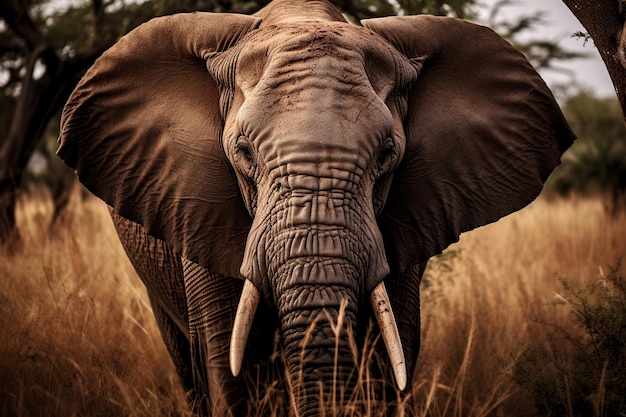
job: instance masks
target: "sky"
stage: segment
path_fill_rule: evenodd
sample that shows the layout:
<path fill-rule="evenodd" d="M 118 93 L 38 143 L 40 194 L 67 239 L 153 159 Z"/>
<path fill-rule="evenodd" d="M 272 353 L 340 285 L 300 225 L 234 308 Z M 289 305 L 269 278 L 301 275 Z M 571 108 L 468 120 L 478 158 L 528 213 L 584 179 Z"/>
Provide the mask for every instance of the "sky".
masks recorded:
<path fill-rule="evenodd" d="M 590 55 L 584 59 L 569 60 L 561 63 L 559 65 L 573 72 L 573 76 L 565 73 L 549 70 L 540 72 L 547 84 L 554 90 L 558 84 L 571 84 L 573 80 L 582 86 L 590 89 L 599 97 L 615 96 L 615 92 L 608 73 L 596 48 L 591 40 L 584 44 L 582 39 L 571 38 L 572 34 L 579 31 L 587 33 L 583 26 L 560 0 L 515 0 L 514 4 L 503 9 L 501 14 L 502 18 L 508 18 L 523 14 L 532 14 L 537 11 L 544 12 L 545 24 L 538 26 L 532 35 L 533 38 L 559 41 L 559 45 L 570 51 L 582 53 Z M 478 0 L 487 6 L 484 10 L 489 10 L 489 5 L 495 4 L 496 0 Z"/>

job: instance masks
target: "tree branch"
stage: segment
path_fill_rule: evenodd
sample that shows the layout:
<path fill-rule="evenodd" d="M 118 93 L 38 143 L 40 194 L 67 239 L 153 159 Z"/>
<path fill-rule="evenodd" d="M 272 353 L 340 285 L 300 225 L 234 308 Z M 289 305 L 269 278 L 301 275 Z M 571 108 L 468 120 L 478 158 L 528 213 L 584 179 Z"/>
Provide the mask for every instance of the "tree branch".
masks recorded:
<path fill-rule="evenodd" d="M 4 55 L 4 54 L 13 52 L 25 55 L 29 52 L 28 51 L 24 46 L 19 44 L 20 43 L 12 42 L 7 42 L 5 43 L 0 43 L 0 56 Z"/>
<path fill-rule="evenodd" d="M 19 0 L 0 0 L 0 17 L 3 17 L 6 23 L 19 37 L 25 41 L 26 47 L 20 52 L 26 56 L 36 52 L 38 58 L 42 59 L 48 69 L 54 70 L 58 64 L 59 59 L 54 50 L 37 26 L 31 18 L 27 10 Z"/>
<path fill-rule="evenodd" d="M 46 43 L 46 40 L 41 32 L 30 17 L 26 9 L 21 3 L 20 1 L 12 0 L 2 0 L 0 3 L 0 17 L 3 17 L 9 28 L 13 30 L 17 35 L 25 40 L 30 50 L 33 49 L 39 45 Z"/>

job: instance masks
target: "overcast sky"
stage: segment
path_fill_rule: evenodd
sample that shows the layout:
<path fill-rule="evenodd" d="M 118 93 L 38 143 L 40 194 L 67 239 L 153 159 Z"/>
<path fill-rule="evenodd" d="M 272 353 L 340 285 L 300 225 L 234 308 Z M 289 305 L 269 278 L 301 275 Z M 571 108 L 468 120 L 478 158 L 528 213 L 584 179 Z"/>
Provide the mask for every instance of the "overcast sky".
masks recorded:
<path fill-rule="evenodd" d="M 572 38 L 571 35 L 577 31 L 586 32 L 583 26 L 560 0 L 515 0 L 515 6 L 508 6 L 503 9 L 502 16 L 507 18 L 522 14 L 531 14 L 536 11 L 545 12 L 545 24 L 537 28 L 532 38 L 559 41 L 559 45 L 569 50 L 588 54 L 589 58 L 565 61 L 562 66 L 574 72 L 574 80 L 581 85 L 592 89 L 595 94 L 602 97 L 615 95 L 610 78 L 597 50 L 591 40 L 584 45 L 583 39 Z M 550 87 L 555 88 L 557 84 L 572 83 L 572 75 L 553 71 L 543 71 L 542 75 Z M 497 0 L 478 0 L 486 5 L 494 4 Z"/>

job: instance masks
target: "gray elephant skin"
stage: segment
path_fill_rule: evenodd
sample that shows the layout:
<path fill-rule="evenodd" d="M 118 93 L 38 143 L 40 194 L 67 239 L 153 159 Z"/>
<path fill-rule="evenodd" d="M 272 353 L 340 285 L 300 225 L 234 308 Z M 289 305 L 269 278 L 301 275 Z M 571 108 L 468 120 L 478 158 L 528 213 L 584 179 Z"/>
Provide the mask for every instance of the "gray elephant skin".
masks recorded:
<path fill-rule="evenodd" d="M 409 390 L 419 348 L 419 283 L 426 261 L 457 240 L 460 233 L 494 221 L 529 204 L 575 138 L 547 86 L 524 57 L 490 29 L 457 19 L 424 15 L 370 19 L 358 26 L 347 22 L 328 1 L 277 0 L 253 16 L 210 13 L 181 14 L 153 19 L 125 36 L 91 67 L 68 100 L 62 116 L 58 155 L 76 171 L 83 185 L 109 205 L 123 246 L 147 289 L 161 333 L 199 415 L 245 415 L 249 395 L 240 374 L 268 356 L 277 330 L 285 350 L 287 374 L 294 385 L 290 414 L 301 416 L 320 416 L 320 404 L 341 390 L 347 398 L 355 382 L 355 362 L 349 340 L 360 340 L 371 319 L 385 342 L 378 344 L 399 389 Z"/>

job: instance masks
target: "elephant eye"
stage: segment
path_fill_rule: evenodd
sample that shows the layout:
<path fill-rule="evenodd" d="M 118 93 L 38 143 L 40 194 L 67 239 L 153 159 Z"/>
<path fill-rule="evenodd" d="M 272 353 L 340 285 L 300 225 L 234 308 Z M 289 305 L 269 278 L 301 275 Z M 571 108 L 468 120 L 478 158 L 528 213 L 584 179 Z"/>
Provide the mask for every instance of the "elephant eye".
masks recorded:
<path fill-rule="evenodd" d="M 234 151 L 234 158 L 238 166 L 243 173 L 249 176 L 252 176 L 254 169 L 255 162 L 256 162 L 254 150 L 252 145 L 249 141 L 246 136 L 240 135 L 235 142 Z"/>
<path fill-rule="evenodd" d="M 235 151 L 238 156 L 240 156 L 248 162 L 252 163 L 254 159 L 253 154 L 252 146 L 249 142 L 245 136 L 241 135 L 238 138 L 235 145 Z"/>
<path fill-rule="evenodd" d="M 387 137 L 383 142 L 379 152 L 377 161 L 379 170 L 383 176 L 387 172 L 393 165 L 398 156 L 395 141 L 391 137 Z"/>

